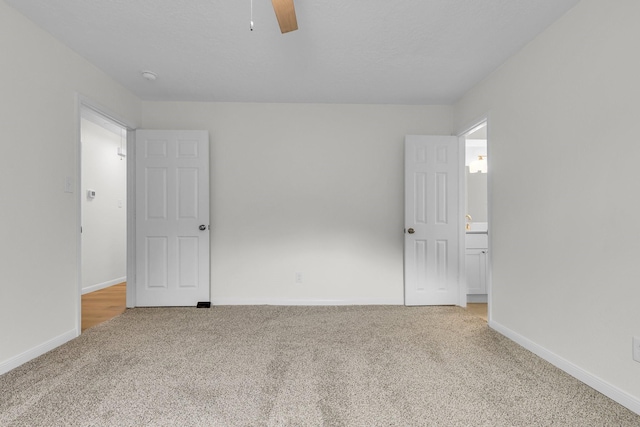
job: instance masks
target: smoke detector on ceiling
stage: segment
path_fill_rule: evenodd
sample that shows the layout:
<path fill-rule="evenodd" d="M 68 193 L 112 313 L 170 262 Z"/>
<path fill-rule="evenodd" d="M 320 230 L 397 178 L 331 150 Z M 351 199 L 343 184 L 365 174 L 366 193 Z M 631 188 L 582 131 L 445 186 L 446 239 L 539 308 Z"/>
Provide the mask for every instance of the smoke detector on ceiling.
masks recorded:
<path fill-rule="evenodd" d="M 157 74 L 153 72 L 149 71 L 143 71 L 141 74 L 144 79 L 151 81 L 155 81 L 157 78 Z"/>

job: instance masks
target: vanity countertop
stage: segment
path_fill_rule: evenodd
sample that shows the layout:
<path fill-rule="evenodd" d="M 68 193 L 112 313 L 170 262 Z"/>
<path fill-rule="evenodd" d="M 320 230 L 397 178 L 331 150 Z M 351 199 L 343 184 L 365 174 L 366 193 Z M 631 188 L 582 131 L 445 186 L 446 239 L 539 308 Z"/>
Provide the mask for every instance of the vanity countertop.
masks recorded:
<path fill-rule="evenodd" d="M 468 234 L 487 234 L 488 232 L 488 223 L 486 222 L 468 222 L 467 225 L 468 229 L 465 230 L 467 235 Z"/>

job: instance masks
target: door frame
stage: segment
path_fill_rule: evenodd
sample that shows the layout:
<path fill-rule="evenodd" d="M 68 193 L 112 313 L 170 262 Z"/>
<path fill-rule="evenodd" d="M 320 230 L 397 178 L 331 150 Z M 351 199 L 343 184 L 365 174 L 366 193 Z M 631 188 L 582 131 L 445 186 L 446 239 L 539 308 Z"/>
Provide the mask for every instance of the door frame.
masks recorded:
<path fill-rule="evenodd" d="M 127 154 L 125 158 L 126 164 L 127 194 L 126 231 L 127 235 L 126 240 L 127 249 L 126 264 L 127 283 L 126 292 L 126 307 L 135 307 L 135 179 L 135 150 L 130 149 L 134 143 L 134 130 L 138 127 L 135 122 L 123 117 L 80 93 L 76 93 L 76 109 L 75 113 L 76 121 L 76 177 L 75 189 L 76 195 L 76 249 L 77 253 L 76 262 L 77 297 L 75 314 L 76 318 L 76 336 L 81 335 L 82 309 L 82 237 L 81 233 L 82 221 L 82 205 L 81 201 L 82 177 L 82 149 L 81 136 L 82 110 L 86 108 L 127 129 Z"/>
<path fill-rule="evenodd" d="M 458 284 L 459 288 L 458 301 L 458 307 L 467 308 L 467 293 L 466 270 L 466 253 L 464 225 L 465 223 L 464 219 L 465 212 L 464 208 L 466 204 L 465 196 L 466 192 L 465 169 L 465 139 L 464 135 L 457 135 L 458 139 L 459 160 L 458 171 L 459 175 L 458 190 L 458 204 L 459 208 L 458 229 L 461 230 L 458 235 L 458 256 L 459 260 L 458 265 Z"/>
<path fill-rule="evenodd" d="M 457 132 L 461 146 L 460 189 L 460 194 L 459 194 L 461 206 L 465 205 L 466 182 L 464 178 L 465 170 L 465 145 L 466 135 L 484 123 L 487 130 L 487 156 L 488 170 L 491 170 L 490 139 L 490 113 L 486 113 L 470 121 Z M 493 251 L 492 238 L 492 233 L 488 232 L 488 251 L 489 255 L 487 261 L 487 316 L 488 324 L 492 323 L 492 255 Z M 465 233 L 461 233 L 461 243 L 460 247 L 461 251 L 460 276 L 460 290 L 461 298 L 465 301 L 463 307 L 466 307 L 467 292 L 466 273 L 466 264 L 465 253 L 466 249 L 465 238 Z M 492 193 L 492 173 L 489 172 L 487 176 L 487 190 L 488 230 L 492 230 L 492 202 L 493 198 Z M 465 219 L 461 218 L 463 229 Z"/>

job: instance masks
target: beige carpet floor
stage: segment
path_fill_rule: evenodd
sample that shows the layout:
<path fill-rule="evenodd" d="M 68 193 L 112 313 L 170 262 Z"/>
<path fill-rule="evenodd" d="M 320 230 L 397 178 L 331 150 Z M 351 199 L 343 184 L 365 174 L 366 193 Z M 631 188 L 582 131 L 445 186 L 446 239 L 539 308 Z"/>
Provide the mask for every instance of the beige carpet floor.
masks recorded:
<path fill-rule="evenodd" d="M 251 307 L 134 309 L 93 328 L 71 342 L 0 377 L 0 426 L 581 426 L 640 426 L 640 417 L 564 373 L 488 328 L 485 322 L 456 307 L 413 308 L 390 306 L 314 307 Z"/>

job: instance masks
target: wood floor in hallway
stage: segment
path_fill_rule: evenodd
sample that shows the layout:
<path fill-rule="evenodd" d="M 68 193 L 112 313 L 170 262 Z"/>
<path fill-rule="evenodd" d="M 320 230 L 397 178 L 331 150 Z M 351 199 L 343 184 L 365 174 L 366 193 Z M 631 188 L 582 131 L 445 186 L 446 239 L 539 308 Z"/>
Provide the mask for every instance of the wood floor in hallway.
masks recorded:
<path fill-rule="evenodd" d="M 84 331 L 89 328 L 119 315 L 125 311 L 126 307 L 126 282 L 118 284 L 107 288 L 82 295 L 82 313 L 81 330 Z"/>
<path fill-rule="evenodd" d="M 82 298 L 82 331 L 119 315 L 126 310 L 126 281 L 119 284 L 97 291 L 83 295 Z M 487 321 L 487 303 L 469 303 L 466 308 L 470 313 Z"/>
<path fill-rule="evenodd" d="M 488 317 L 488 304 L 486 303 L 468 303 L 467 305 L 467 309 L 470 313 L 487 321 Z"/>

